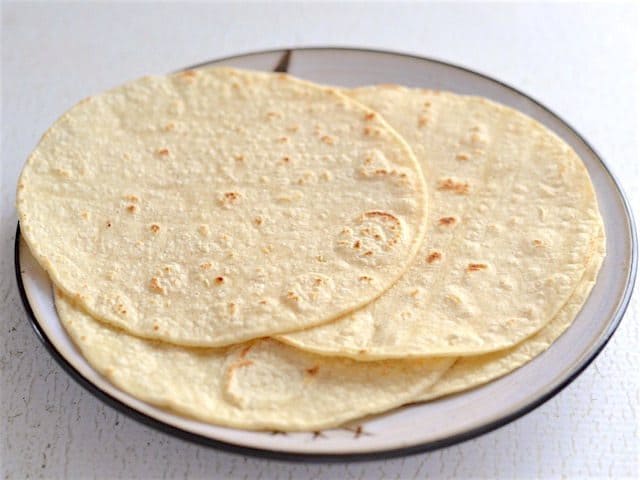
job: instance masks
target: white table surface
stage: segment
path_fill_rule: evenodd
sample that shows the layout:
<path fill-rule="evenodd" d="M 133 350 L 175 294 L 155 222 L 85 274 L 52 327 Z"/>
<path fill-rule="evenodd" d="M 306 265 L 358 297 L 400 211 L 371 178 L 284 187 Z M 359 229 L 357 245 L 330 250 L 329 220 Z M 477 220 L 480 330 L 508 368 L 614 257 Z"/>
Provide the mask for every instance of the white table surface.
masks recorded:
<path fill-rule="evenodd" d="M 631 5 L 415 4 L 252 4 L 46 4 L 2 3 L 2 124 L 0 256 L 0 474 L 7 478 L 166 477 L 250 478 L 420 478 L 481 477 L 528 478 L 581 477 L 624 478 L 638 476 L 640 451 L 638 434 L 640 298 L 637 294 L 616 335 L 593 365 L 563 392 L 528 415 L 492 433 L 440 451 L 387 461 L 333 464 L 293 464 L 242 457 L 186 443 L 140 425 L 101 403 L 72 381 L 50 357 L 31 330 L 17 292 L 12 263 L 16 216 L 13 199 L 17 177 L 26 157 L 48 126 L 63 112 L 83 97 L 147 73 L 163 73 L 220 56 L 281 46 L 320 45 L 365 46 L 406 51 L 451 61 L 502 79 L 545 103 L 576 127 L 598 149 L 622 181 L 637 213 L 640 201 L 640 90 L 639 7 Z"/>

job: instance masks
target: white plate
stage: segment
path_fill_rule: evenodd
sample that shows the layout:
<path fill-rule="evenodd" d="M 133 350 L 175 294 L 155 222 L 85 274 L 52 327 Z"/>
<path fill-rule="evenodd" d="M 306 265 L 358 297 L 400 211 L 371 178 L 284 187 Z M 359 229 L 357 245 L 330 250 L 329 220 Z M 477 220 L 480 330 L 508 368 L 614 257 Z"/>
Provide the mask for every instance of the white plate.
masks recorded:
<path fill-rule="evenodd" d="M 596 356 L 616 329 L 627 306 L 635 278 L 637 259 L 635 229 L 628 204 L 617 182 L 599 156 L 578 133 L 551 111 L 522 93 L 500 82 L 469 70 L 438 61 L 395 53 L 355 49 L 312 48 L 253 53 L 205 63 L 222 64 L 251 69 L 288 71 L 297 76 L 326 84 L 354 86 L 378 83 L 396 83 L 484 96 L 515 108 L 537 119 L 559 135 L 573 147 L 587 166 L 596 190 L 607 233 L 607 254 L 595 288 L 572 326 L 544 353 L 517 371 L 477 389 L 423 404 L 409 406 L 368 419 L 350 429 L 331 430 L 319 433 L 288 433 L 251 432 L 214 426 L 177 416 L 140 401 L 114 387 L 90 367 L 74 346 L 59 322 L 53 303 L 51 284 L 47 276 L 34 260 L 18 233 L 16 237 L 16 273 L 26 310 L 37 334 L 54 358 L 82 385 L 99 398 L 131 417 L 173 435 L 208 445 L 243 453 L 297 460 L 349 460 L 386 457 L 414 453 L 453 444 L 492 430 L 523 415 L 550 398 L 571 382 Z"/>

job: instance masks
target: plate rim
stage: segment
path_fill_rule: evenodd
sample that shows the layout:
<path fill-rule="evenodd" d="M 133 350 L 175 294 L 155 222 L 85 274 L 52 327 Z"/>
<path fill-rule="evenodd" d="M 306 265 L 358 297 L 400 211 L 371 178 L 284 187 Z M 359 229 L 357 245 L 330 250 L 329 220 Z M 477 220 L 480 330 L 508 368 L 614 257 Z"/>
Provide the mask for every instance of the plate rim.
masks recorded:
<path fill-rule="evenodd" d="M 142 412 L 117 399 L 101 389 L 85 377 L 58 351 L 45 332 L 33 311 L 24 286 L 20 261 L 20 223 L 17 224 L 14 246 L 14 265 L 18 291 L 27 316 L 36 335 L 48 352 L 70 377 L 91 394 L 117 411 L 140 423 L 163 433 L 197 444 L 232 453 L 276 460 L 325 463 L 334 462 L 380 460 L 428 452 L 463 442 L 497 429 L 529 413 L 552 398 L 574 381 L 595 359 L 607 344 L 619 326 L 626 312 L 634 289 L 638 264 L 638 247 L 636 227 L 630 203 L 617 178 L 597 150 L 568 122 L 548 107 L 517 88 L 491 76 L 457 64 L 431 57 L 393 50 L 344 46 L 304 46 L 276 48 L 251 51 L 217 58 L 186 67 L 184 69 L 200 68 L 218 62 L 256 55 L 282 52 L 284 58 L 296 51 L 345 51 L 391 55 L 429 62 L 452 68 L 475 75 L 500 86 L 530 101 L 568 128 L 587 148 L 599 162 L 615 187 L 628 220 L 631 245 L 630 268 L 623 295 L 608 327 L 585 359 L 567 376 L 542 395 L 513 412 L 498 419 L 461 433 L 442 439 L 399 448 L 361 453 L 300 453 L 245 446 L 200 435 L 166 423 Z"/>

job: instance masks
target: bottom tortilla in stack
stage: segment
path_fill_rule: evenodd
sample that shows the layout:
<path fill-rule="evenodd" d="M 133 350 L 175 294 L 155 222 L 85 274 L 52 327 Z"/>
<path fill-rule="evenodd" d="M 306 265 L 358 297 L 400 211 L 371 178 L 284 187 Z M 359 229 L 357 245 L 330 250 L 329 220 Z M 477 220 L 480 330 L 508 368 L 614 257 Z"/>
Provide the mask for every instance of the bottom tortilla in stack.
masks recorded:
<path fill-rule="evenodd" d="M 299 350 L 271 339 L 262 339 L 231 347 L 216 349 L 182 347 L 135 337 L 95 320 L 76 307 L 56 288 L 55 293 L 56 306 L 62 324 L 89 363 L 116 386 L 140 399 L 183 415 L 214 424 L 246 429 L 271 429 L 285 431 L 311 431 L 333 427 L 363 416 L 389 410 L 411 401 L 423 392 L 439 378 L 453 362 L 453 358 L 402 361 L 358 362 L 351 359 L 321 356 Z"/>

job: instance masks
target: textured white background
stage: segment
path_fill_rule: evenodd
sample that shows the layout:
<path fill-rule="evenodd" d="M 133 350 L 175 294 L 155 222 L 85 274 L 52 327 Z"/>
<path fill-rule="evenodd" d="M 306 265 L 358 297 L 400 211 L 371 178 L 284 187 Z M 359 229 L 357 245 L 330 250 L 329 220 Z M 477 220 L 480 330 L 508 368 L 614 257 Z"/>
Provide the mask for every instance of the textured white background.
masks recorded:
<path fill-rule="evenodd" d="M 7 478 L 83 478 L 87 477 L 330 478 L 571 477 L 624 478 L 638 476 L 640 451 L 638 434 L 640 298 L 637 294 L 619 330 L 595 363 L 566 390 L 532 413 L 489 435 L 437 452 L 388 461 L 345 464 L 291 464 L 247 458 L 192 445 L 146 428 L 111 410 L 80 388 L 54 363 L 30 329 L 16 290 L 12 261 L 15 224 L 14 189 L 21 166 L 42 133 L 63 112 L 81 98 L 146 73 L 162 73 L 216 57 L 253 50 L 292 45 L 335 45 L 368 46 L 412 52 L 452 61 L 500 78 L 547 104 L 577 128 L 596 147 L 620 177 L 636 212 L 640 212 L 639 94 L 640 90 L 639 8 L 630 4 L 619 5 L 426 4 L 249 4 L 53 4 L 2 3 L 2 133 L 0 253 L 0 474 Z"/>

